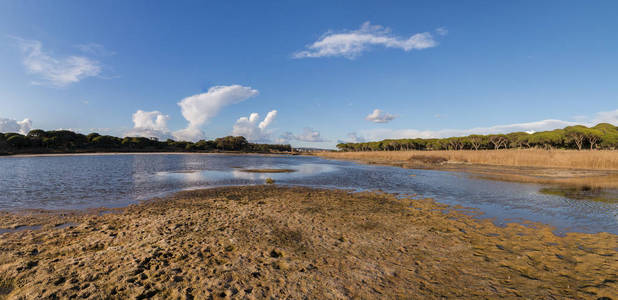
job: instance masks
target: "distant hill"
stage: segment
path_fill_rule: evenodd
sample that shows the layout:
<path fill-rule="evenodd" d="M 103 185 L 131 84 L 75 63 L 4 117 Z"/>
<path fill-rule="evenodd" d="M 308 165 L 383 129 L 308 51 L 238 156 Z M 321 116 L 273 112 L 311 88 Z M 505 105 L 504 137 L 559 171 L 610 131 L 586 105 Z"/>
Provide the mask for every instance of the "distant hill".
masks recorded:
<path fill-rule="evenodd" d="M 31 131 L 26 135 L 15 133 L 0 133 L 0 154 L 53 153 L 113 152 L 212 152 L 229 151 L 266 153 L 275 152 L 292 152 L 291 145 L 275 144 L 261 144 L 249 143 L 243 136 L 229 136 L 212 140 L 203 140 L 196 142 L 176 141 L 169 139 L 165 141 L 159 141 L 155 138 L 135 137 L 128 137 L 122 138 L 94 133 L 86 135 L 66 130 L 47 131 L 37 129 Z"/>

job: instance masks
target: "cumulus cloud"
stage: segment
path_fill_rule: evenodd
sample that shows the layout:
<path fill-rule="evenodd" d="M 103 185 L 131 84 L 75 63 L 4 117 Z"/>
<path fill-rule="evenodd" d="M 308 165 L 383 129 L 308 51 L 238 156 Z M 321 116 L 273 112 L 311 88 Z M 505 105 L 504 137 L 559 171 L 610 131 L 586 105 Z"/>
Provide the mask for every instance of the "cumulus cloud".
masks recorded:
<path fill-rule="evenodd" d="M 98 61 L 82 56 L 54 57 L 43 51 L 41 42 L 34 40 L 27 40 L 15 37 L 24 56 L 23 63 L 29 73 L 39 76 L 44 82 L 33 82 L 37 84 L 47 83 L 53 86 L 61 87 L 78 82 L 85 78 L 97 76 L 102 72 L 102 66 Z"/>
<path fill-rule="evenodd" d="M 311 142 L 309 143 L 322 142 L 327 142 L 327 140 L 323 139 L 319 131 L 306 127 L 308 128 L 304 128 L 302 133 L 296 135 L 291 132 L 286 132 L 281 135 L 277 141 L 279 143 L 286 144 L 292 141 Z"/>
<path fill-rule="evenodd" d="M 32 121 L 27 118 L 21 121 L 10 119 L 4 118 L 0 118 L 0 132 L 4 133 L 13 132 L 13 133 L 28 134 L 32 127 Z"/>
<path fill-rule="evenodd" d="M 382 46 L 388 48 L 393 48 L 400 49 L 405 51 L 418 50 L 434 47 L 438 44 L 430 33 L 427 32 L 415 34 L 407 38 L 403 38 L 392 35 L 389 28 L 378 25 L 373 25 L 369 22 L 364 22 L 358 30 L 342 32 L 340 33 L 329 32 L 325 34 L 317 41 L 307 46 L 307 50 L 300 51 L 293 54 L 293 58 L 311 58 L 341 56 L 352 59 L 357 57 L 374 46 Z"/>
<path fill-rule="evenodd" d="M 352 133 L 348 133 L 346 138 L 344 139 L 338 140 L 338 143 L 359 143 L 366 142 L 366 140 L 364 137 L 360 136 L 355 132 L 350 132 Z"/>
<path fill-rule="evenodd" d="M 472 134 L 494 134 L 516 132 L 525 132 L 532 133 L 540 131 L 552 130 L 575 125 L 584 125 L 590 127 L 600 123 L 609 123 L 618 126 L 618 110 L 611 111 L 599 112 L 592 117 L 580 117 L 580 121 L 569 121 L 554 119 L 549 119 L 532 122 L 518 123 L 485 127 L 479 127 L 467 129 L 420 130 L 412 129 L 402 129 L 398 130 L 386 129 L 378 129 L 362 131 L 362 136 L 368 140 L 379 140 L 393 138 L 441 138 L 457 136 L 464 136 Z"/>
<path fill-rule="evenodd" d="M 374 109 L 374 111 L 365 118 L 367 120 L 376 123 L 387 123 L 391 121 L 396 118 L 396 116 L 391 114 L 386 113 L 382 111 L 379 109 Z"/>
<path fill-rule="evenodd" d="M 196 140 L 203 138 L 204 134 L 200 127 L 207 121 L 218 114 L 219 111 L 225 106 L 238 103 L 257 95 L 259 92 L 253 88 L 237 85 L 231 85 L 229 86 L 215 86 L 210 88 L 208 92 L 199 94 L 184 98 L 178 104 L 181 108 L 182 115 L 189 123 L 187 128 L 174 132 L 174 137 L 180 140 Z"/>
<path fill-rule="evenodd" d="M 274 120 L 277 114 L 277 110 L 271 110 L 267 115 L 262 121 L 258 123 L 260 117 L 258 113 L 253 113 L 248 117 L 242 117 L 238 119 L 233 127 L 232 135 L 237 136 L 244 136 L 248 140 L 252 142 L 270 142 L 271 138 L 270 139 L 271 133 L 267 128 Z"/>
<path fill-rule="evenodd" d="M 134 124 L 134 128 L 125 133 L 125 136 L 138 137 L 149 137 L 147 138 L 155 137 L 161 139 L 171 138 L 171 134 L 167 126 L 167 121 L 169 120 L 169 116 L 165 115 L 158 111 L 146 111 L 138 110 L 131 116 Z"/>
<path fill-rule="evenodd" d="M 277 114 L 277 110 L 273 110 L 271 111 L 270 111 L 262 122 L 261 121 L 258 127 L 262 130 L 265 130 L 274 120 Z"/>

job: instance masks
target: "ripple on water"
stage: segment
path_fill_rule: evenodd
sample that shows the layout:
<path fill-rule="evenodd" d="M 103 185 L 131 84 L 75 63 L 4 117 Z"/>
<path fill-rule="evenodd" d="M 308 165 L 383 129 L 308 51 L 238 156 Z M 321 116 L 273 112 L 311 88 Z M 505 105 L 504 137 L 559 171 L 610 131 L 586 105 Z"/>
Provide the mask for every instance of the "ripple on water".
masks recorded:
<path fill-rule="evenodd" d="M 458 173 L 427 170 L 412 170 L 385 166 L 367 165 L 302 156 L 204 155 L 129 154 L 125 155 L 105 155 L 42 157 L 0 157 L 0 210 L 13 210 L 29 208 L 58 209 L 105 207 L 117 207 L 182 190 L 234 185 L 263 184 L 266 178 L 272 178 L 277 184 L 286 185 L 349 189 L 356 191 L 379 190 L 392 193 L 399 193 L 401 197 L 411 196 L 415 199 L 432 198 L 441 203 L 475 208 L 470 213 L 493 219 L 496 224 L 507 224 L 509 219 L 519 222 L 526 220 L 548 224 L 556 228 L 556 232 L 578 231 L 583 232 L 598 232 L 602 231 L 618 234 L 618 203 L 614 201 L 593 201 L 589 199 L 573 199 L 566 194 L 538 192 L 545 186 L 478 179 Z M 295 170 L 291 173 L 283 172 L 271 173 L 249 172 L 245 170 Z"/>

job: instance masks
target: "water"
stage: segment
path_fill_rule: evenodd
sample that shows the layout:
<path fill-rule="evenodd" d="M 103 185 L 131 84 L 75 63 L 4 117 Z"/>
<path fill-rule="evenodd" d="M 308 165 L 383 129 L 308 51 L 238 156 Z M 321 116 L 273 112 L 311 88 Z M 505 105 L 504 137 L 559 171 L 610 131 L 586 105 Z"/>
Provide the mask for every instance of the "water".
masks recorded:
<path fill-rule="evenodd" d="M 100 207 L 118 207 L 181 190 L 230 185 L 263 184 L 267 177 L 273 178 L 277 184 L 360 190 L 377 190 L 433 198 L 442 203 L 476 208 L 486 217 L 493 218 L 496 224 L 501 225 L 511 221 L 529 221 L 545 223 L 556 227 L 557 234 L 571 231 L 584 232 L 609 232 L 618 235 L 618 202 L 605 202 L 569 199 L 558 195 L 547 195 L 538 192 L 544 186 L 533 184 L 524 184 L 477 179 L 462 173 L 426 170 L 414 170 L 383 166 L 367 165 L 300 156 L 216 155 L 190 154 L 129 154 L 123 155 L 54 156 L 46 157 L 0 157 L 0 210 L 12 210 L 28 208 L 65 209 Z M 252 169 L 267 168 L 282 168 L 298 170 L 293 173 L 280 173 L 266 174 L 241 172 L 242 168 Z"/>

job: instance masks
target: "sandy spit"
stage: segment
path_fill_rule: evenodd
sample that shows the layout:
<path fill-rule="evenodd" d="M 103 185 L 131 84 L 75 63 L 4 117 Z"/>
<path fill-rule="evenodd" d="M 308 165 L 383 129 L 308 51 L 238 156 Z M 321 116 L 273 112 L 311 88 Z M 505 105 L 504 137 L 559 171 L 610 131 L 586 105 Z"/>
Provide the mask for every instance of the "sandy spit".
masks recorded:
<path fill-rule="evenodd" d="M 23 225 L 43 225 L 38 230 L 18 230 L 0 234 L 0 298 L 25 299 L 89 298 L 94 299 L 218 299 L 223 298 L 246 299 L 380 299 L 395 298 L 416 299 L 463 298 L 594 299 L 605 297 L 616 299 L 618 266 L 618 236 L 606 233 L 590 234 L 570 233 L 563 237 L 556 237 L 549 227 L 538 224 L 531 226 L 511 224 L 504 228 L 496 227 L 489 220 L 480 221 L 430 199 L 420 200 L 400 199 L 390 194 L 273 186 L 246 186 L 182 192 L 173 196 L 133 205 L 109 214 L 34 211 L 20 214 L 0 213 L 0 228 L 18 228 Z"/>

